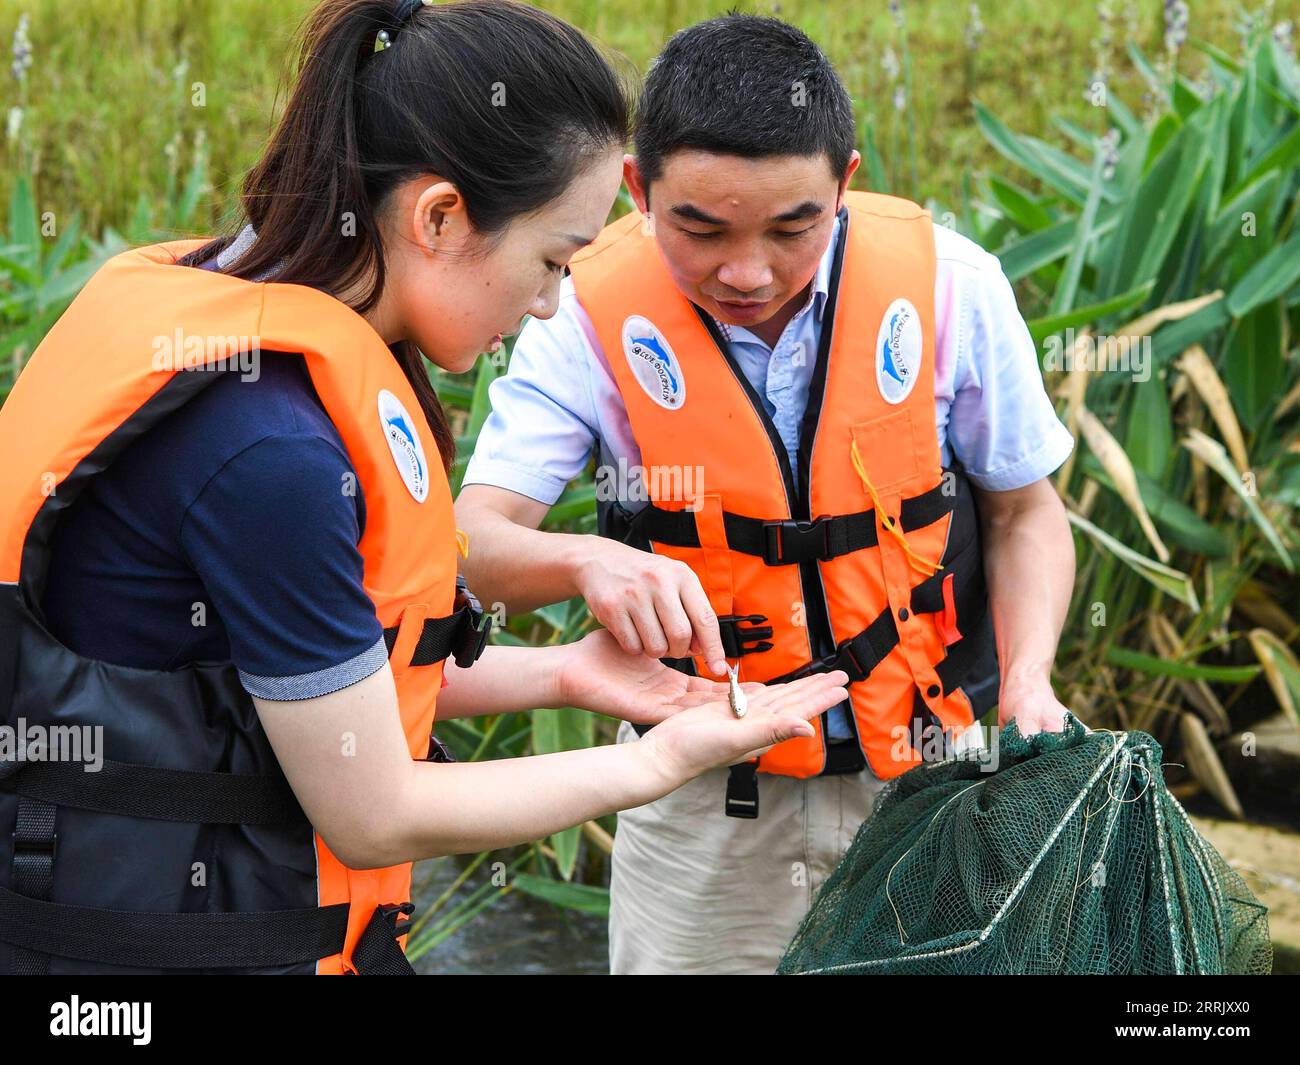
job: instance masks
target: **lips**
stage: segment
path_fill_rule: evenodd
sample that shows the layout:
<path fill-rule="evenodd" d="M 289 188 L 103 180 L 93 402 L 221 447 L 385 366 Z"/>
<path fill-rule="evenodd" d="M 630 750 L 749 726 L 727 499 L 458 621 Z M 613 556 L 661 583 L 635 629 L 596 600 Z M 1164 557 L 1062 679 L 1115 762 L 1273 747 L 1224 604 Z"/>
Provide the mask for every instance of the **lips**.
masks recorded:
<path fill-rule="evenodd" d="M 770 301 L 758 301 L 736 302 L 720 300 L 715 300 L 718 307 L 727 315 L 741 320 L 753 320 L 761 316 L 763 310 Z"/>

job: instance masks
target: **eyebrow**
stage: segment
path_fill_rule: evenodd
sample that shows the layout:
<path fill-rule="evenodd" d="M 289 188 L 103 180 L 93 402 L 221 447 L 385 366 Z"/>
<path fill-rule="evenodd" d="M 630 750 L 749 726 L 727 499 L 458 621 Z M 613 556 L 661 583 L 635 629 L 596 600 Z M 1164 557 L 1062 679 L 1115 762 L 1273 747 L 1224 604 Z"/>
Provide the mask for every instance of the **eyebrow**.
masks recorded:
<path fill-rule="evenodd" d="M 576 247 L 582 247 L 592 243 L 598 238 L 595 236 L 588 236 L 565 233 L 556 233 L 557 236 L 571 243 Z"/>
<path fill-rule="evenodd" d="M 772 216 L 769 221 L 773 223 L 785 223 L 801 221 L 821 215 L 824 210 L 823 205 L 808 199 L 793 208 L 778 215 Z M 675 204 L 670 209 L 670 213 L 682 219 L 696 222 L 700 224 L 724 227 L 728 224 L 724 220 L 713 217 L 690 203 Z"/>

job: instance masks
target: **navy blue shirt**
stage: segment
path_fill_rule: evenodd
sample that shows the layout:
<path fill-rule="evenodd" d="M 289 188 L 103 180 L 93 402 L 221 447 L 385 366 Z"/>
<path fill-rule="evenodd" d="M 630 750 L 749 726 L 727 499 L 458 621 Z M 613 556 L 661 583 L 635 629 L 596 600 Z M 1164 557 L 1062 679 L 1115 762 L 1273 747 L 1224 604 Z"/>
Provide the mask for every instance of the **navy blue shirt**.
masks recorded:
<path fill-rule="evenodd" d="M 199 661 L 233 660 L 249 693 L 270 699 L 304 699 L 338 690 L 375 672 L 387 660 L 381 625 L 363 585 L 363 562 L 358 545 L 365 521 L 364 500 L 348 454 L 314 390 L 301 355 L 261 351 L 256 378 L 237 369 L 215 372 L 213 384 L 129 445 L 118 460 L 92 480 L 55 529 L 45 607 L 50 632 L 81 655 L 131 667 L 170 670 Z"/>

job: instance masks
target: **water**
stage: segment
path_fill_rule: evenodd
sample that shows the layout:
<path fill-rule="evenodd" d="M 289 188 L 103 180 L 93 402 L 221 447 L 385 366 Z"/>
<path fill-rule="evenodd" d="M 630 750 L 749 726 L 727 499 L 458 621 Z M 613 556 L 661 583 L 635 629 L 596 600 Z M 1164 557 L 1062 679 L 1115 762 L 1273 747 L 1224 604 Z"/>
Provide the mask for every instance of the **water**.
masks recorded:
<path fill-rule="evenodd" d="M 608 972 L 608 938 L 605 918 L 560 908 L 513 890 L 476 915 L 449 938 L 412 962 L 419 974 L 604 974 Z M 463 866 L 448 857 L 414 864 L 413 889 L 417 920 L 460 874 Z M 481 865 L 439 912 L 444 914 L 490 879 L 490 869 Z"/>

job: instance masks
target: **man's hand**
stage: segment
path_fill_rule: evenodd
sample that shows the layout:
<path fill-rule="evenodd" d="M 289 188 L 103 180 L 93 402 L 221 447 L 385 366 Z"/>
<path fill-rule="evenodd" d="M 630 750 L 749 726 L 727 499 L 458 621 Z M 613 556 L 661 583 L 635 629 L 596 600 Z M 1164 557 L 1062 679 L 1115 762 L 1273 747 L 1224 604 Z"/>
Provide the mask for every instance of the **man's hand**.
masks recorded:
<path fill-rule="evenodd" d="M 640 724 L 656 724 L 682 709 L 686 696 L 714 699 L 725 698 L 728 685 L 703 678 L 689 676 L 642 654 L 625 652 L 607 630 L 599 629 L 564 649 L 567 653 L 560 671 L 559 688 L 562 703 Z"/>
<path fill-rule="evenodd" d="M 725 674 L 726 665 L 717 618 L 695 573 L 686 564 L 606 539 L 589 536 L 589 554 L 575 572 L 575 585 L 592 613 L 628 653 L 649 655 L 653 658 L 702 655 L 715 676 Z"/>
<path fill-rule="evenodd" d="M 1014 718 L 1021 736 L 1027 736 L 1041 732 L 1062 732 L 1065 726 L 1064 715 L 1069 711 L 1057 698 L 1046 677 L 1011 681 L 1003 684 L 999 700 L 999 726 L 1005 726 Z"/>

